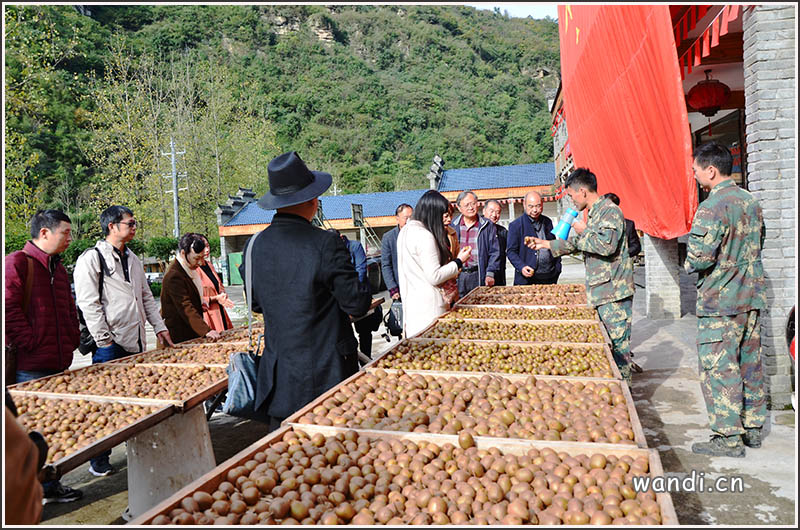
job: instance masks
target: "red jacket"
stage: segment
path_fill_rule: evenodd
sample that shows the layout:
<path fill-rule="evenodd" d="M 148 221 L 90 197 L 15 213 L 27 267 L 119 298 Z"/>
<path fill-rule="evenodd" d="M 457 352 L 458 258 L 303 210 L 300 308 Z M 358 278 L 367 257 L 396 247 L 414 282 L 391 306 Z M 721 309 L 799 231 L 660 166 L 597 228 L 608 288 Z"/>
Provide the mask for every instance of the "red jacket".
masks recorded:
<path fill-rule="evenodd" d="M 29 241 L 22 251 L 14 252 L 5 257 L 6 272 L 5 281 L 5 335 L 7 343 L 17 345 L 17 370 L 63 370 L 69 367 L 80 338 L 76 306 L 72 294 L 66 269 L 55 256 L 50 256 Z M 25 252 L 33 257 L 33 282 L 27 314 L 23 314 L 22 308 L 28 264 Z"/>

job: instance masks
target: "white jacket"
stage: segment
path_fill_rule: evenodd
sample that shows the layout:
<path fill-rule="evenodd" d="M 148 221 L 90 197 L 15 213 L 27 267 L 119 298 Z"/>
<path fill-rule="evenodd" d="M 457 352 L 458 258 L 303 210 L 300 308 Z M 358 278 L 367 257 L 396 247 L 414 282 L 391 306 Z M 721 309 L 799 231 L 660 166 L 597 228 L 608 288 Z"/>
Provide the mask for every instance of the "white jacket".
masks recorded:
<path fill-rule="evenodd" d="M 142 263 L 134 253 L 127 248 L 130 283 L 125 280 L 120 258 L 107 241 L 101 239 L 95 246 L 86 250 L 77 260 L 73 275 L 75 286 L 76 303 L 82 312 L 88 329 L 98 345 L 113 341 L 128 352 L 135 353 L 140 351 L 140 340 L 142 351 L 147 351 L 145 323 L 147 319 L 153 327 L 156 334 L 167 329 L 159 313 L 159 308 L 147 283 Z M 98 255 L 95 247 L 100 250 L 110 273 L 104 280 L 102 301 L 99 298 L 99 276 L 102 272 Z"/>
<path fill-rule="evenodd" d="M 419 220 L 409 220 L 399 234 L 397 243 L 399 287 L 403 306 L 403 324 L 405 337 L 411 337 L 419 333 L 427 327 L 440 315 L 446 312 L 449 308 L 437 286 L 458 275 L 458 266 L 454 260 L 440 267 L 437 248 L 434 237 Z"/>

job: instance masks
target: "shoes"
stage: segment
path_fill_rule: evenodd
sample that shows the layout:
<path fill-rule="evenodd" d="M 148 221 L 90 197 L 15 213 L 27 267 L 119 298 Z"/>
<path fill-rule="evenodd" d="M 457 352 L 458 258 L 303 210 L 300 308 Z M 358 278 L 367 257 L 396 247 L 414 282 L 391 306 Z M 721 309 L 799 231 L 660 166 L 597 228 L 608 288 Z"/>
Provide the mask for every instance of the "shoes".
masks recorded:
<path fill-rule="evenodd" d="M 641 366 L 634 362 L 631 362 L 631 370 L 635 373 L 643 373 L 643 370 Z"/>
<path fill-rule="evenodd" d="M 60 481 L 55 483 L 55 485 L 44 492 L 43 504 L 52 503 L 66 503 L 76 501 L 83 497 L 83 491 L 64 486 Z"/>
<path fill-rule="evenodd" d="M 692 452 L 698 454 L 703 454 L 713 456 L 745 457 L 745 448 L 742 441 L 742 437 L 738 435 L 730 436 L 713 435 L 709 442 L 699 442 L 692 445 Z"/>
<path fill-rule="evenodd" d="M 89 471 L 92 475 L 99 477 L 107 476 L 113 474 L 115 470 L 108 461 L 106 461 L 101 463 L 93 462 L 90 464 Z"/>
<path fill-rule="evenodd" d="M 760 428 L 745 428 L 745 432 L 742 436 L 742 440 L 745 446 L 752 448 L 760 448 L 762 439 L 761 435 L 763 430 L 759 427 Z"/>

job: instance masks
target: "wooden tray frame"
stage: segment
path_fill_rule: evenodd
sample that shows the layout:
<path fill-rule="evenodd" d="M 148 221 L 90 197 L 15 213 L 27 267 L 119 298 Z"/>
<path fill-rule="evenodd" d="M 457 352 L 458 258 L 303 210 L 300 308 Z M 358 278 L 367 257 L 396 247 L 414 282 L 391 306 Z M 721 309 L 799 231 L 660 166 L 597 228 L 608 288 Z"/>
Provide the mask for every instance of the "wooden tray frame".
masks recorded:
<path fill-rule="evenodd" d="M 124 402 L 143 405 L 158 404 L 168 404 L 174 407 L 178 412 L 185 412 L 226 388 L 229 380 L 227 376 L 203 388 L 196 393 L 183 400 L 170 400 L 154 398 L 142 398 L 126 396 L 111 396 L 87 394 L 73 394 L 48 392 L 37 390 L 22 390 L 18 387 L 25 383 L 20 383 L 7 387 L 10 392 L 22 395 L 29 395 L 52 398 L 70 398 Z M 117 367 L 121 366 L 136 367 L 160 366 L 184 368 L 193 366 L 220 367 L 220 365 L 184 364 L 136 364 L 120 363 L 111 365 Z M 95 365 L 89 365 L 69 372 L 78 372 L 85 371 Z M 44 381 L 64 374 L 62 372 L 39 379 Z"/>
<path fill-rule="evenodd" d="M 604 343 L 567 343 L 545 342 L 504 342 L 503 344 L 514 346 L 528 347 L 546 345 L 559 345 L 582 346 L 602 348 L 612 373 L 612 378 L 595 378 L 601 380 L 613 380 L 622 381 L 623 379 L 614 359 L 608 344 Z M 393 352 L 399 347 L 410 342 L 423 342 L 446 343 L 453 342 L 454 339 L 442 339 L 420 338 L 417 336 L 409 339 L 404 339 L 386 350 L 363 367 L 363 369 L 376 368 L 379 361 Z M 459 342 L 486 344 L 497 344 L 498 341 L 479 340 L 467 339 L 458 339 Z M 586 376 L 551 376 L 532 374 L 520 374 L 525 376 L 532 375 L 538 377 L 570 378 L 575 377 L 579 377 L 592 379 L 594 377 Z M 488 372 L 460 372 L 454 371 L 452 373 L 480 374 Z M 504 376 L 513 374 L 505 374 L 501 372 L 491 372 L 494 374 Z M 437 371 L 423 370 L 419 372 L 433 373 Z M 407 372 L 417 372 L 416 370 L 402 369 Z M 447 371 L 438 371 L 443 373 L 451 373 Z M 391 369 L 384 368 L 386 371 Z"/>
<path fill-rule="evenodd" d="M 111 403 L 117 403 L 129 405 L 162 406 L 159 410 L 144 417 L 131 424 L 104 437 L 83 448 L 68 455 L 57 461 L 45 465 L 45 469 L 53 472 L 59 477 L 98 455 L 143 432 L 175 413 L 175 409 L 172 402 L 151 400 L 145 404 L 138 399 L 122 399 L 105 396 L 82 396 L 51 394 L 44 393 L 36 394 L 11 390 L 8 392 L 13 396 L 26 396 L 57 400 L 83 401 Z"/>
<path fill-rule="evenodd" d="M 135 519 L 128 524 L 133 525 L 147 525 L 158 515 L 167 513 L 179 506 L 182 499 L 197 491 L 212 493 L 226 477 L 228 471 L 243 464 L 258 452 L 281 440 L 285 433 L 294 429 L 289 426 L 283 426 L 257 441 Z M 597 453 L 620 456 L 629 455 L 633 457 L 644 456 L 648 458 L 651 477 L 663 476 L 664 472 L 657 450 L 651 449 L 644 449 L 633 446 L 612 447 L 608 449 L 596 447 L 599 444 L 581 444 L 572 441 L 569 446 L 560 444 L 556 450 L 572 455 Z M 547 442 L 523 443 L 518 440 L 480 437 L 475 439 L 477 448 L 482 449 L 497 447 L 503 452 L 522 455 L 532 448 L 540 448 L 551 447 Z M 450 435 L 428 435 L 417 433 L 405 433 L 401 435 L 380 431 L 367 434 L 372 438 L 420 441 L 448 442 L 458 446 L 457 436 Z M 663 525 L 679 525 L 670 493 L 656 493 L 656 500 L 660 508 Z M 324 433 L 325 427 L 304 425 L 295 429 L 304 432 L 310 436 L 317 432 Z M 443 441 L 444 436 L 449 437 Z"/>
<path fill-rule="evenodd" d="M 591 382 L 615 383 L 620 385 L 625 400 L 630 422 L 634 435 L 635 446 L 641 448 L 647 448 L 647 441 L 629 388 L 626 382 L 602 378 L 567 377 L 561 376 L 532 376 L 538 379 L 565 381 L 571 383 L 580 382 L 584 383 Z M 299 429 L 309 424 L 299 424 L 297 420 L 331 397 L 348 384 L 355 381 L 369 373 L 373 373 L 378 369 L 369 369 L 357 373 L 319 396 L 284 420 L 281 425 L 293 425 Z M 412 374 L 430 375 L 434 377 L 466 379 L 470 378 L 479 379 L 485 375 L 503 378 L 511 382 L 525 381 L 530 375 L 477 372 L 454 372 L 416 371 L 404 370 L 405 373 Z M 387 432 L 401 434 L 402 431 L 367 429 L 356 427 L 339 427 L 331 426 L 341 430 L 354 430 L 358 432 Z M 616 446 L 620 444 L 609 444 L 593 442 L 582 442 L 591 445 L 607 445 Z M 508 438 L 501 438 L 489 436 L 476 436 L 495 440 Z M 575 443 L 567 441 L 553 441 L 554 444 Z M 393 373 L 397 371 L 383 369 L 388 373 Z M 518 440 L 533 441 L 525 438 Z"/>

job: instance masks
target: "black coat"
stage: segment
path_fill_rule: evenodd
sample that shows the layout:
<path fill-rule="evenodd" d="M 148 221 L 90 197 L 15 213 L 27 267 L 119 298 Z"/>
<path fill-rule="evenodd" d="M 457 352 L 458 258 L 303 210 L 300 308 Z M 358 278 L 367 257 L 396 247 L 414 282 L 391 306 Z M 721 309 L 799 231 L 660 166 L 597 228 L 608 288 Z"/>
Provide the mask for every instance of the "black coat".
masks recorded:
<path fill-rule="evenodd" d="M 357 344 L 348 315 L 362 316 L 369 310 L 371 294 L 359 281 L 347 248 L 340 237 L 314 226 L 299 216 L 277 213 L 271 225 L 258 235 L 253 247 L 253 311 L 263 313 L 265 325 L 265 346 L 259 366 L 256 395 L 256 407 L 270 416 L 284 419 L 358 370 Z M 245 279 L 246 254 L 239 270 Z"/>
<path fill-rule="evenodd" d="M 506 268 L 507 244 L 508 230 L 503 226 L 497 223 L 495 226 L 497 233 L 500 253 L 499 257 L 501 266 L 499 271 L 495 276 L 495 285 L 500 286 L 506 286 Z"/>
<path fill-rule="evenodd" d="M 636 230 L 635 225 L 633 221 L 625 218 L 625 229 L 628 245 L 629 256 L 633 258 L 637 256 L 641 251 L 641 246 L 640 239 Z"/>

